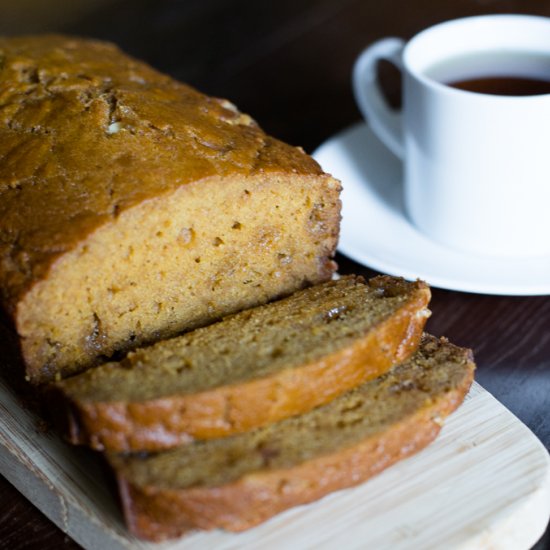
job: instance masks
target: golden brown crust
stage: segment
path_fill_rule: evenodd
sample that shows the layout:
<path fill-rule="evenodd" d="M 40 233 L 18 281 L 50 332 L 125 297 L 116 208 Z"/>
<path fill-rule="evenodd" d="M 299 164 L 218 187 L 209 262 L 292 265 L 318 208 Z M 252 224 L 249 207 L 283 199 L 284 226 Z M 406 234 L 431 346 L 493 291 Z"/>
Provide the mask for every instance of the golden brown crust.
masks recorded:
<path fill-rule="evenodd" d="M 424 282 L 409 283 L 390 277 L 380 277 L 368 282 L 386 294 L 407 296 L 407 300 L 392 315 L 347 346 L 323 358 L 296 368 L 277 371 L 266 377 L 214 388 L 210 390 L 143 401 L 121 402 L 74 400 L 67 394 L 54 392 L 51 397 L 58 424 L 72 443 L 88 445 L 98 450 L 127 451 L 158 451 L 199 439 L 210 439 L 247 431 L 306 411 L 328 402 L 338 395 L 384 373 L 393 365 L 404 361 L 416 351 L 429 313 L 426 309 L 430 299 L 430 290 Z"/>
<path fill-rule="evenodd" d="M 113 45 L 103 42 L 51 35 L 0 39 L 0 240 L 0 301 L 5 309 L 13 313 L 18 300 L 34 283 L 44 278 L 55 260 L 74 247 L 97 228 L 131 207 L 149 198 L 172 192 L 179 186 L 211 176 L 242 175 L 276 172 L 318 175 L 323 174 L 316 162 L 297 148 L 286 145 L 268 136 L 246 115 L 240 113 L 227 101 L 208 97 L 125 55 Z"/>
<path fill-rule="evenodd" d="M 118 480 L 126 521 L 131 531 L 141 538 L 156 541 L 179 536 L 193 528 L 207 529 L 222 528 L 231 531 L 243 531 L 290 507 L 314 501 L 329 493 L 339 489 L 354 486 L 368 479 L 394 463 L 422 449 L 436 437 L 441 427 L 441 420 L 458 407 L 463 400 L 473 380 L 473 364 L 460 385 L 437 399 L 427 400 L 424 406 L 414 414 L 376 436 L 368 438 L 351 447 L 313 459 L 288 469 L 267 471 L 250 474 L 236 481 L 220 487 L 199 487 L 177 490 L 133 486 L 120 472 Z"/>
<path fill-rule="evenodd" d="M 39 384 L 82 371 L 116 354 L 213 322 L 223 316 L 288 294 L 302 287 L 329 279 L 336 266 L 332 260 L 338 239 L 340 185 L 301 150 L 266 135 L 249 116 L 241 113 L 227 100 L 208 97 L 127 56 L 110 43 L 51 35 L 0 39 L 0 287 L 0 305 L 18 338 L 29 382 Z"/>

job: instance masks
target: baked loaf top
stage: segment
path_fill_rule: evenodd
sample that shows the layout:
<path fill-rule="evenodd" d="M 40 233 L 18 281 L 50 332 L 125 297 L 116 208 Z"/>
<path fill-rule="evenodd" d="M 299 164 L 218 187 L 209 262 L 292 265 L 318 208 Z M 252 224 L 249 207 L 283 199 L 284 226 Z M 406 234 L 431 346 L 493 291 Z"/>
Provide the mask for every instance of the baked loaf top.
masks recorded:
<path fill-rule="evenodd" d="M 73 443 L 85 443 L 101 450 L 156 450 L 175 446 L 195 438 L 214 438 L 244 431 L 309 410 L 362 383 L 383 373 L 396 363 L 404 361 L 417 349 L 429 312 L 427 308 L 431 292 L 426 284 L 385 276 L 376 277 L 367 283 L 360 277 L 346 277 L 298 291 L 288 298 L 233 315 L 220 322 L 131 353 L 119 363 L 109 363 L 57 383 L 52 391 L 50 410 L 58 412 L 60 425 L 69 424 L 64 430 Z"/>
<path fill-rule="evenodd" d="M 357 484 L 398 460 L 423 447 L 437 435 L 444 418 L 461 403 L 472 381 L 474 368 L 471 352 L 426 335 L 417 353 L 407 362 L 328 403 L 309 412 L 254 431 L 226 438 L 193 443 L 173 450 L 146 457 L 108 454 L 108 458 L 118 477 L 127 520 L 131 528 L 141 536 L 156 539 L 177 535 L 194 526 L 205 528 L 222 527 L 232 530 L 245 529 L 288 507 L 313 500 L 333 490 Z"/>
<path fill-rule="evenodd" d="M 280 171 L 303 174 L 322 174 L 319 166 L 299 148 L 292 147 L 266 135 L 250 117 L 241 113 L 228 101 L 208 97 L 125 55 L 116 46 L 103 42 L 51 35 L 0 39 L 0 303 L 12 314 L 19 298 L 37 281 L 45 277 L 52 263 L 98 227 L 144 199 L 172 191 L 183 184 L 214 175 L 259 173 Z"/>

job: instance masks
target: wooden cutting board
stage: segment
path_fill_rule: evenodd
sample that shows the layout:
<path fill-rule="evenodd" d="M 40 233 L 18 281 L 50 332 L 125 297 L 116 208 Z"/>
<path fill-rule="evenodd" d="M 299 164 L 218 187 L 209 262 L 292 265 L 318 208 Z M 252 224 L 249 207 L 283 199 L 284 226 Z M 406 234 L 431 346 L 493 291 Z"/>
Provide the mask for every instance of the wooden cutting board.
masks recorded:
<path fill-rule="evenodd" d="M 108 490 L 104 474 L 93 456 L 82 449 L 71 448 L 53 434 L 40 432 L 38 418 L 20 406 L 12 392 L 0 379 L 0 472 L 48 517 L 85 548 L 97 550 L 130 548 L 141 549 L 244 549 L 357 548 L 402 550 L 461 549 L 521 550 L 530 548 L 543 533 L 550 514 L 550 458 L 547 451 L 529 429 L 479 385 L 475 384 L 462 407 L 450 417 L 437 440 L 422 452 L 390 468 L 374 479 L 356 488 L 341 491 L 312 504 L 290 510 L 245 533 L 231 534 L 221 532 L 195 533 L 173 542 L 157 544 L 143 543 L 127 534 L 113 494 Z"/>

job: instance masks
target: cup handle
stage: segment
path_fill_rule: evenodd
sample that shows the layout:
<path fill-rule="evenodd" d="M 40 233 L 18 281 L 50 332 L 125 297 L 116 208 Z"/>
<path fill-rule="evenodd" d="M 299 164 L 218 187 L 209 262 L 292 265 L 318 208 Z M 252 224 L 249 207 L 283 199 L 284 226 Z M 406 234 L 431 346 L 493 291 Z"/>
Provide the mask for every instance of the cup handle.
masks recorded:
<path fill-rule="evenodd" d="M 391 37 L 377 41 L 363 51 L 355 63 L 353 71 L 353 88 L 356 101 L 362 113 L 369 123 L 373 131 L 390 150 L 399 157 L 403 159 L 404 151 L 402 128 L 402 114 L 391 109 L 381 92 L 377 79 L 377 64 L 379 60 L 384 59 L 392 63 L 401 71 L 403 70 L 402 61 L 402 54 L 405 44 L 403 39 Z"/>

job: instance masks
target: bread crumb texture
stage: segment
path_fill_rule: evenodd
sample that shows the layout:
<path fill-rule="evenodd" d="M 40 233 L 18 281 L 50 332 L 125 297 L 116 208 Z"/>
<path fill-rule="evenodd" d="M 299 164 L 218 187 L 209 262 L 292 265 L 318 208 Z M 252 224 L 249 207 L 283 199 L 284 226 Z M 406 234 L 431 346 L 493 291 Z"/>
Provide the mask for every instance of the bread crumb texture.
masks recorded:
<path fill-rule="evenodd" d="M 417 349 L 428 313 L 429 289 L 423 282 L 410 283 L 384 275 L 366 283 L 361 277 L 347 276 L 296 292 L 289 297 L 230 316 L 219 322 L 133 352 L 119 363 L 107 363 L 65 380 L 50 388 L 49 411 L 54 414 L 62 432 L 74 443 L 87 444 L 98 450 L 132 451 L 159 450 L 176 446 L 194 439 L 209 439 L 246 431 L 309 410 L 386 371 L 394 364 L 405 360 Z"/>
<path fill-rule="evenodd" d="M 437 436 L 444 418 L 461 404 L 473 380 L 474 365 L 470 350 L 458 348 L 442 340 L 427 336 L 412 359 L 334 400 L 305 414 L 293 417 L 251 432 L 230 437 L 192 443 L 164 453 L 123 455 L 108 453 L 108 458 L 117 475 L 127 523 L 133 532 L 144 539 L 159 540 L 178 536 L 195 527 L 204 529 L 221 528 L 236 532 L 247 529 L 290 507 L 313 501 L 333 491 L 359 484 L 396 462 L 422 449 Z"/>
<path fill-rule="evenodd" d="M 339 183 L 321 171 L 316 162 L 301 151 L 266 135 L 250 117 L 239 112 L 230 102 L 206 96 L 129 57 L 109 43 L 50 35 L 0 39 L 0 300 L 18 332 L 29 378 L 36 383 L 85 368 L 118 351 L 201 325 L 225 315 L 329 278 L 335 266 L 332 261 L 340 220 Z"/>

